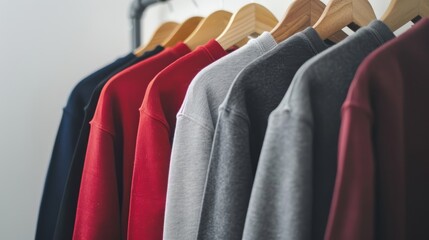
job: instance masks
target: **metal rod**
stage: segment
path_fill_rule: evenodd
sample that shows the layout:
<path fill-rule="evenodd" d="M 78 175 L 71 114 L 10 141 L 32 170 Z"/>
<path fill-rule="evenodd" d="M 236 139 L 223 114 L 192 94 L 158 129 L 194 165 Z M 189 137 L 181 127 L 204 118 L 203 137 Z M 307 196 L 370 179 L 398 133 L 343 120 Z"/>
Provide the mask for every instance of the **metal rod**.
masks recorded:
<path fill-rule="evenodd" d="M 140 19 L 134 18 L 132 18 L 131 21 L 132 21 L 131 38 L 132 50 L 136 49 L 137 48 L 141 45 L 141 26 Z"/>
<path fill-rule="evenodd" d="M 141 19 L 144 12 L 147 7 L 155 3 L 160 2 L 164 2 L 168 0 L 134 0 L 131 5 L 130 11 L 131 25 L 132 51 L 141 45 L 142 34 L 141 25 Z"/>

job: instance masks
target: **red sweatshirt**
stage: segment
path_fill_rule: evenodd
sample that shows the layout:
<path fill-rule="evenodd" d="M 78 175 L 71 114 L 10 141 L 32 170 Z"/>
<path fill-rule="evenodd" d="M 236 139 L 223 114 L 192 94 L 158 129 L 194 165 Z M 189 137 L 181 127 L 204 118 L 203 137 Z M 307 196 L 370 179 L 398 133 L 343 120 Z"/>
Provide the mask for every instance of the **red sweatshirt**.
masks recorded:
<path fill-rule="evenodd" d="M 189 48 L 181 42 L 173 48 L 168 49 L 121 72 L 108 81 L 101 93 L 94 117 L 90 123 L 91 127 L 78 202 L 73 239 L 91 240 L 126 239 L 130 190 L 134 160 L 135 144 L 139 115 L 138 109 L 143 99 L 147 86 L 155 75 L 175 60 L 190 52 Z"/>
<path fill-rule="evenodd" d="M 429 239 L 429 91 L 429 19 L 424 19 L 402 35 L 384 45 L 369 56 L 361 65 L 352 83 L 346 100 L 343 105 L 339 145 L 337 179 L 325 239 L 332 240 L 359 240 L 384 239 L 389 240 L 402 239 Z"/>
<path fill-rule="evenodd" d="M 199 71 L 214 61 L 227 54 L 216 41 L 213 40 L 176 61 L 161 72 L 152 81 L 146 92 L 140 111 L 140 117 L 132 185 L 128 235 L 130 240 L 138 239 L 149 240 L 162 240 L 164 213 L 166 197 L 169 166 L 173 135 L 176 121 L 176 115 L 180 108 L 190 82 Z"/>

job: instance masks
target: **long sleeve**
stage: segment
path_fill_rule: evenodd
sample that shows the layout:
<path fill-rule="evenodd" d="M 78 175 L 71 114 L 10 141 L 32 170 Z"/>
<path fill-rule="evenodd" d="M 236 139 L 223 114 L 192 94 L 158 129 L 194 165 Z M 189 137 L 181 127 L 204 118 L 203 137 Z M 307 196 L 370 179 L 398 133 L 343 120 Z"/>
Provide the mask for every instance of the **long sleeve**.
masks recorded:
<path fill-rule="evenodd" d="M 226 110 L 220 113 L 218 122 L 215 132 L 204 196 L 198 235 L 198 239 L 241 239 L 247 209 L 248 201 L 252 187 L 253 177 L 253 172 L 250 155 L 249 142 L 249 131 L 245 130 L 248 126 L 247 121 L 235 113 Z"/>
<path fill-rule="evenodd" d="M 338 239 L 367 239 L 369 240 L 374 239 L 374 207 L 375 181 L 374 177 L 375 173 L 374 159 L 373 155 L 371 130 L 369 113 L 359 107 L 353 106 L 348 106 L 343 109 L 341 126 L 339 140 L 338 165 L 337 175 L 333 199 L 325 239 L 333 240 Z"/>
<path fill-rule="evenodd" d="M 116 168 L 113 136 L 95 124 L 91 122 L 91 130 L 88 143 L 88 149 L 86 154 L 81 186 L 79 195 L 73 240 L 85 240 L 89 239 L 94 240 L 116 240 L 121 238 L 120 219 L 120 209 Z"/>
<path fill-rule="evenodd" d="M 213 138 L 213 129 L 210 128 L 183 114 L 179 114 L 173 143 L 168 184 L 166 210 L 164 228 L 164 239 L 173 240 L 181 239 L 185 240 L 196 235 L 198 228 L 199 214 L 201 210 L 201 204 L 203 196 L 204 186 L 208 165 Z"/>
<path fill-rule="evenodd" d="M 162 70 L 150 83 L 140 108 L 140 118 L 133 175 L 131 197 L 131 207 L 129 213 L 129 223 L 128 231 L 130 235 L 130 240 L 137 239 L 162 239 L 170 160 L 172 143 L 176 122 L 176 116 L 183 102 L 187 90 L 191 81 L 199 71 L 214 61 L 226 55 L 226 53 L 216 41 L 212 40 L 205 45 L 182 57 Z"/>
<path fill-rule="evenodd" d="M 168 187 L 164 231 L 164 239 L 179 240 L 188 240 L 190 236 L 195 237 L 197 233 L 206 176 L 208 168 L 215 127 L 218 117 L 218 108 L 224 100 L 230 88 L 238 74 L 250 63 L 275 47 L 276 43 L 270 33 L 266 32 L 257 38 L 249 41 L 246 45 L 211 64 L 198 73 L 188 88 L 184 102 L 177 116 L 176 130 L 173 145 Z"/>
<path fill-rule="evenodd" d="M 275 112 L 270 115 L 269 122 L 255 178 L 246 219 L 243 239 L 249 240 L 252 239 L 311 239 L 312 193 L 312 138 L 311 129 L 306 122 L 300 121 L 286 111 L 283 110 Z"/>
<path fill-rule="evenodd" d="M 68 172 L 76 143 L 80 132 L 76 130 L 76 126 L 80 125 L 82 121 L 80 116 L 76 116 L 71 112 L 65 108 L 63 114 L 58 132 L 56 138 L 54 147 L 51 158 L 40 208 L 36 239 L 52 239 L 54 232 L 58 214 L 67 179 Z"/>
<path fill-rule="evenodd" d="M 131 198 L 129 216 L 129 224 L 128 235 L 129 239 L 162 239 L 162 228 L 164 220 L 164 215 L 168 177 L 168 173 L 171 150 L 171 144 L 168 129 L 163 122 L 141 111 L 140 116 L 139 131 L 137 141 L 131 194 Z"/>

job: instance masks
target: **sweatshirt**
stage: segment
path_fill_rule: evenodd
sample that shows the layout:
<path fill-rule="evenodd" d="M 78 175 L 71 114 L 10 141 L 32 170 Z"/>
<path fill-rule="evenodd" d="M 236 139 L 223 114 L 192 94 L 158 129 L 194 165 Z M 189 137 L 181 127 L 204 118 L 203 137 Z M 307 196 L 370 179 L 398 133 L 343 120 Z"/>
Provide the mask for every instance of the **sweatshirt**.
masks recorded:
<path fill-rule="evenodd" d="M 79 130 L 68 171 L 63 175 L 66 179 L 64 193 L 61 202 L 56 223 L 51 227 L 55 227 L 53 239 L 64 240 L 68 240 L 72 239 L 74 227 L 78 198 L 84 162 L 90 127 L 89 122 L 93 117 L 99 97 L 103 87 L 108 80 L 123 70 L 156 54 L 162 51 L 164 47 L 158 46 L 154 49 L 145 53 L 140 57 L 134 57 L 124 65 L 118 68 L 108 76 L 102 79 L 90 92 L 89 98 L 82 109 L 83 116 L 81 125 Z M 86 91 L 91 90 L 85 87 Z M 46 240 L 51 238 L 42 238 Z"/>
<path fill-rule="evenodd" d="M 368 25 L 334 46 L 313 58 L 301 67 L 295 76 L 290 87 L 280 105 L 271 113 L 253 189 L 251 200 L 246 228 L 246 232 L 254 227 L 253 234 L 247 239 L 255 239 L 266 234 L 274 239 L 323 239 L 327 223 L 336 174 L 338 134 L 340 125 L 340 108 L 345 99 L 351 81 L 359 65 L 367 55 L 395 36 L 385 24 L 379 21 L 374 21 Z M 270 224 L 263 222 L 270 219 Z"/>
<path fill-rule="evenodd" d="M 92 90 L 96 87 L 98 83 L 117 69 L 136 58 L 132 53 L 130 53 L 93 73 L 82 80 L 75 86 L 69 97 L 66 105 L 63 110 L 63 114 L 57 134 L 47 174 L 39 212 L 36 234 L 36 240 L 53 239 L 58 214 L 60 210 L 61 201 L 66 187 L 67 177 L 71 164 L 74 150 L 78 140 L 80 129 L 83 123 L 84 113 L 84 107 L 90 99 Z"/>
<path fill-rule="evenodd" d="M 187 91 L 184 102 L 178 114 L 172 149 L 170 164 L 164 225 L 164 239 L 175 240 L 185 240 L 196 236 L 198 229 L 199 215 L 201 210 L 202 198 L 213 139 L 214 130 L 218 116 L 218 107 L 224 99 L 234 79 L 245 66 L 277 45 L 270 33 L 266 32 L 257 38 L 251 40 L 244 46 L 204 68 L 192 81 Z"/>
<path fill-rule="evenodd" d="M 215 131 L 204 195 L 198 239 L 241 239 L 242 237 L 253 180 L 258 161 L 260 151 L 263 141 L 268 117 L 271 111 L 275 109 L 282 99 L 297 70 L 309 59 L 322 51 L 327 47 L 311 27 L 293 36 L 280 44 L 274 49 L 248 65 L 235 79 L 225 99 L 219 108 L 219 116 Z"/>
<path fill-rule="evenodd" d="M 138 109 L 149 83 L 155 75 L 177 59 L 191 51 L 184 43 L 179 43 L 174 47 L 124 70 L 109 81 L 104 87 L 100 96 L 94 116 L 90 123 L 91 127 L 83 171 L 78 202 L 73 239 L 105 239 L 127 239 L 128 214 L 131 184 L 134 161 L 135 142 L 138 124 Z"/>
<path fill-rule="evenodd" d="M 429 18 L 421 20 L 408 31 L 378 49 L 365 59 L 359 68 L 350 88 L 345 102 L 342 107 L 342 117 L 339 140 L 337 178 L 325 239 L 348 239 L 352 240 L 365 239 L 387 239 L 391 240 L 408 239 L 429 239 L 429 193 L 428 189 L 429 177 L 429 140 L 429 114 L 428 110 L 429 96 Z"/>
<path fill-rule="evenodd" d="M 211 63 L 227 54 L 215 40 L 211 41 L 179 59 L 167 67 L 152 80 L 146 92 L 140 111 L 140 117 L 138 125 L 137 142 L 135 153 L 135 161 L 132 182 L 132 189 L 130 203 L 128 236 L 130 240 L 139 239 L 162 240 L 166 196 L 171 149 L 177 114 L 185 96 L 188 86 L 197 73 Z"/>

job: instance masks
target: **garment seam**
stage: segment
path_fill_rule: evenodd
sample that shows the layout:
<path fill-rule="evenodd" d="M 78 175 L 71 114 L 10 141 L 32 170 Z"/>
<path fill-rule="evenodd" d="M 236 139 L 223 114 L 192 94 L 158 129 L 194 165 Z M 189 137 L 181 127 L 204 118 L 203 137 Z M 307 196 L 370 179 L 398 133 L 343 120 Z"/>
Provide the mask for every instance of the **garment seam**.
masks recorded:
<path fill-rule="evenodd" d="M 287 112 L 285 113 L 291 114 L 294 110 L 292 107 L 291 103 L 293 94 L 294 94 L 294 90 L 299 82 L 297 83 L 295 82 L 288 90 L 288 91 L 290 90 L 291 92 L 288 97 L 285 105 L 286 105 L 285 107 L 280 110 Z M 313 127 L 313 122 L 312 124 L 311 120 L 308 120 L 300 116 L 298 116 L 297 119 L 300 119 L 307 123 L 310 127 Z M 300 81 L 303 81 L 303 79 L 300 79 Z"/>
<path fill-rule="evenodd" d="M 342 111 L 344 111 L 350 109 L 354 109 L 359 110 L 365 114 L 369 119 L 372 119 L 373 117 L 372 113 L 365 107 L 355 103 L 348 103 L 343 106 Z"/>
<path fill-rule="evenodd" d="M 209 58 L 213 61 L 217 60 L 216 59 L 206 47 L 203 47 L 205 54 L 209 56 Z"/>
<path fill-rule="evenodd" d="M 290 93 L 287 97 L 285 105 L 285 107 L 281 109 L 287 111 L 292 111 L 291 105 L 290 102 L 292 98 L 293 94 L 293 90 L 297 87 L 296 86 L 298 83 L 292 81 L 291 86 L 289 86 L 288 91 L 290 91 Z M 299 80 L 302 81 L 302 79 Z M 286 93 L 287 95 L 287 92 Z"/>
<path fill-rule="evenodd" d="M 177 116 L 177 118 L 182 117 L 187 119 L 199 125 L 203 128 L 211 132 L 214 132 L 214 129 L 209 127 L 192 117 L 184 113 L 178 113 Z"/>
<path fill-rule="evenodd" d="M 266 41 L 260 40 L 261 41 L 256 40 L 257 42 L 261 47 L 261 54 L 259 55 L 263 55 L 268 52 L 275 48 L 275 47 L 279 45 L 274 40 L 270 38 L 269 40 L 264 40 Z M 270 41 L 270 43 L 267 42 Z"/>
<path fill-rule="evenodd" d="M 185 46 L 178 45 L 181 47 L 178 49 L 174 47 L 170 48 L 173 51 L 171 51 L 173 54 L 172 58 L 176 60 L 173 60 L 173 62 L 178 59 L 186 55 L 191 52 L 193 51 L 188 51 L 188 49 L 184 48 L 183 49 L 181 48 Z"/>
<path fill-rule="evenodd" d="M 305 39 L 306 45 L 310 47 L 312 49 L 313 53 L 317 55 L 319 53 L 320 53 L 314 45 L 313 47 L 313 43 L 312 45 L 311 40 L 307 35 L 303 34 L 303 35 Z"/>
<path fill-rule="evenodd" d="M 108 133 L 108 134 L 113 136 L 114 138 L 116 135 L 106 128 L 100 123 L 92 121 L 90 122 L 91 126 L 93 126 L 104 132 Z"/>
<path fill-rule="evenodd" d="M 370 32 L 377 40 L 379 44 L 384 44 L 386 42 L 382 36 L 374 29 L 373 28 L 369 28 Z"/>
<path fill-rule="evenodd" d="M 167 123 L 163 120 L 159 118 L 158 117 L 158 116 L 153 115 L 149 113 L 144 109 L 142 109 L 140 110 L 141 114 L 144 114 L 154 120 L 160 123 L 169 131 L 170 131 L 170 128 Z"/>
<path fill-rule="evenodd" d="M 280 109 L 282 110 L 278 112 L 281 113 L 283 113 L 287 115 L 286 117 L 290 118 L 294 118 L 295 119 L 299 122 L 303 123 L 309 127 L 309 128 L 313 128 L 313 124 L 312 121 L 307 118 L 302 116 L 299 114 L 292 114 L 292 111 L 289 109 Z"/>
<path fill-rule="evenodd" d="M 249 119 L 246 115 L 246 114 L 240 112 L 232 109 L 228 107 L 224 106 L 222 106 L 218 108 L 220 109 L 218 110 L 223 110 L 227 112 L 238 116 L 244 120 L 249 124 L 250 124 L 250 120 Z"/>
<path fill-rule="evenodd" d="M 257 40 L 259 39 L 255 39 L 256 44 L 258 48 L 259 55 L 263 55 L 264 53 L 268 51 L 269 50 L 265 50 L 265 46 L 261 43 L 259 43 L 261 42 Z"/>

